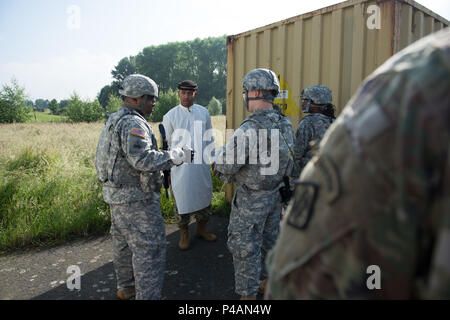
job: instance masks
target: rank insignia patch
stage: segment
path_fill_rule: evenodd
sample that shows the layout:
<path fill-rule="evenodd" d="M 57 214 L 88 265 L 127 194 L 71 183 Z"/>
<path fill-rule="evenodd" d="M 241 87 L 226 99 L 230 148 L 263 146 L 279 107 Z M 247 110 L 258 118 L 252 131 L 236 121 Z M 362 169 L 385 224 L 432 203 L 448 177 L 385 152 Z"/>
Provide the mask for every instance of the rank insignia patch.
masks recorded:
<path fill-rule="evenodd" d="M 315 202 L 317 197 L 318 186 L 316 184 L 305 182 L 300 182 L 297 187 L 295 193 L 292 206 L 290 211 L 287 216 L 287 224 L 299 229 L 306 229 L 311 218 L 313 213 L 314 207 Z"/>
<path fill-rule="evenodd" d="M 140 138 L 145 138 L 145 131 L 141 129 L 137 128 L 132 128 L 131 130 L 131 134 L 137 136 L 142 137 Z"/>

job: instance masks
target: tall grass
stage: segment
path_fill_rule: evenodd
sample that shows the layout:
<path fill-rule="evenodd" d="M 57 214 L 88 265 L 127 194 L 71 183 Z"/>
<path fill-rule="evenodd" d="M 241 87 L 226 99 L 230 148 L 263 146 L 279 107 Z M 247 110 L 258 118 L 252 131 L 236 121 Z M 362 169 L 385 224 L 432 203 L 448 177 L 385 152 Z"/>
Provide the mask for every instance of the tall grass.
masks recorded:
<path fill-rule="evenodd" d="M 101 185 L 98 180 L 94 166 L 95 151 L 103 123 L 78 124 L 62 123 L 27 123 L 0 125 L 0 220 L 0 253 L 14 249 L 30 246 L 57 244 L 77 237 L 108 233 L 110 225 L 110 217 L 109 206 L 102 200 Z M 223 185 L 213 177 L 214 194 L 211 208 L 217 213 L 226 213 L 230 210 L 224 199 Z M 173 200 L 161 192 L 161 208 L 166 222 L 171 223 L 174 219 Z M 213 117 L 213 127 L 225 131 L 225 116 Z M 155 132 L 158 124 L 152 124 Z M 221 145 L 223 141 L 216 141 L 216 145 Z"/>

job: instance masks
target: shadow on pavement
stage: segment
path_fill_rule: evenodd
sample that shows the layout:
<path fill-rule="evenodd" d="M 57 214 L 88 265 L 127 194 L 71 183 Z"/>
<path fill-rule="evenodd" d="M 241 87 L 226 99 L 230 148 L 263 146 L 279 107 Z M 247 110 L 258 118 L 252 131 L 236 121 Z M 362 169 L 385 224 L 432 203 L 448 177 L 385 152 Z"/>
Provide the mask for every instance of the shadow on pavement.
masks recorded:
<path fill-rule="evenodd" d="M 179 230 L 167 235 L 167 256 L 162 299 L 171 300 L 225 300 L 238 299 L 239 297 L 234 291 L 234 271 L 231 255 L 226 247 L 228 219 L 223 217 L 213 216 L 208 224 L 208 230 L 217 235 L 217 242 L 209 243 L 194 236 L 196 223 L 191 223 L 190 228 L 191 246 L 187 251 L 178 250 Z M 116 284 L 115 275 L 112 263 L 107 263 L 102 266 L 81 276 L 81 290 L 70 291 L 65 284 L 59 286 L 32 299 L 33 300 L 116 300 Z"/>

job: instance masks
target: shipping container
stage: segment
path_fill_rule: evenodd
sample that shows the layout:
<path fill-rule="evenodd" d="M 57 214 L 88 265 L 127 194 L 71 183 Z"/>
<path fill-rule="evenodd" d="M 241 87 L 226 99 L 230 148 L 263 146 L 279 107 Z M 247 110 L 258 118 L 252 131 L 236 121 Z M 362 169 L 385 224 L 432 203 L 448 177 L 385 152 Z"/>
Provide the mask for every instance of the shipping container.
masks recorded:
<path fill-rule="evenodd" d="M 337 115 L 342 110 L 364 79 L 391 56 L 415 41 L 431 33 L 449 26 L 449 21 L 412 0 L 380 0 L 376 1 L 360 0 L 350 0 L 287 19 L 259 28 L 236 35 L 232 35 L 227 38 L 227 76 L 226 107 L 227 129 L 236 129 L 249 114 L 244 108 L 242 94 L 242 80 L 246 73 L 255 68 L 268 68 L 276 72 L 280 80 L 281 92 L 276 102 L 291 120 L 294 130 L 303 116 L 300 110 L 300 91 L 313 84 L 323 84 L 331 89 Z M 226 198 L 230 201 L 232 189 L 228 185 Z"/>

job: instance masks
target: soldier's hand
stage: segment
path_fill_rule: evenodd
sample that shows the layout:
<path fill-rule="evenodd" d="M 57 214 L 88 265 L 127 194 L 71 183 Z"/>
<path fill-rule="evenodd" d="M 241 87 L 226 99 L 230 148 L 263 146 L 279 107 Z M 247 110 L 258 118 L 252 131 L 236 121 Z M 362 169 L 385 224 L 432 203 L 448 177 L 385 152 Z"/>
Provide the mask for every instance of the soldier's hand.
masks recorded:
<path fill-rule="evenodd" d="M 178 166 L 182 164 L 184 162 L 185 156 L 185 152 L 180 148 L 175 148 L 170 151 L 170 157 L 173 163 Z"/>

